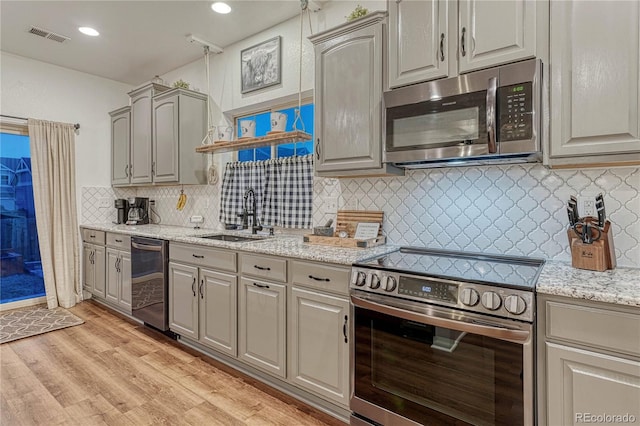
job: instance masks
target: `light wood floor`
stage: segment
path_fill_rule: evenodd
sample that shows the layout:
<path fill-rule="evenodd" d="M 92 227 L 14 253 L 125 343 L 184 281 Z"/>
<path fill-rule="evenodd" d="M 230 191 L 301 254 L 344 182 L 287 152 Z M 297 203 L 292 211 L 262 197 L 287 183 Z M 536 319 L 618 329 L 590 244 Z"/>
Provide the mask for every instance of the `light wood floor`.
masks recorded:
<path fill-rule="evenodd" d="M 69 310 L 85 320 L 84 324 L 0 345 L 0 424 L 4 426 L 23 425 L 181 425 L 345 425 L 339 421 L 273 389 L 193 351 L 184 349 L 174 341 L 127 320 L 91 302 L 84 302 Z"/>

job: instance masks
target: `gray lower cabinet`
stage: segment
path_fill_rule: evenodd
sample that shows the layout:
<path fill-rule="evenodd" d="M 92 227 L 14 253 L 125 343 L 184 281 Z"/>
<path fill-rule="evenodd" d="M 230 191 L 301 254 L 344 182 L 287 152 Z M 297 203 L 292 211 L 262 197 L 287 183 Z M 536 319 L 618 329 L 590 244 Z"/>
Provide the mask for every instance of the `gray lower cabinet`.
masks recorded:
<path fill-rule="evenodd" d="M 131 255 L 130 251 L 123 251 L 111 248 L 106 248 L 106 289 L 105 300 L 114 305 L 121 308 L 130 314 L 131 312 Z"/>
<path fill-rule="evenodd" d="M 239 349 L 239 358 L 251 365 L 282 378 L 286 378 L 286 286 L 265 281 L 242 277 L 239 292 L 239 316 L 238 327 Z"/>
<path fill-rule="evenodd" d="M 636 309 L 601 303 L 546 296 L 538 300 L 539 335 L 538 344 L 538 366 L 540 371 L 538 387 L 539 422 L 540 426 L 571 425 L 595 422 L 588 416 L 609 415 L 615 420 L 597 423 L 623 423 L 622 417 L 617 420 L 615 416 L 640 417 L 640 314 Z"/>
<path fill-rule="evenodd" d="M 194 266 L 173 262 L 169 262 L 169 327 L 173 332 L 197 341 L 206 346 L 231 356 L 237 356 L 237 276 Z"/>
<path fill-rule="evenodd" d="M 292 286 L 289 308 L 289 363 L 290 367 L 289 378 L 298 386 L 347 407 L 349 401 L 349 344 L 348 340 L 349 320 L 349 300 L 345 297 L 339 297 Z"/>
<path fill-rule="evenodd" d="M 105 246 L 87 243 L 83 243 L 83 288 L 94 296 L 105 298 Z"/>
<path fill-rule="evenodd" d="M 198 267 L 171 262 L 169 264 L 169 326 L 170 330 L 180 335 L 196 340 L 198 339 L 198 306 L 199 300 L 197 296 L 198 286 Z"/>

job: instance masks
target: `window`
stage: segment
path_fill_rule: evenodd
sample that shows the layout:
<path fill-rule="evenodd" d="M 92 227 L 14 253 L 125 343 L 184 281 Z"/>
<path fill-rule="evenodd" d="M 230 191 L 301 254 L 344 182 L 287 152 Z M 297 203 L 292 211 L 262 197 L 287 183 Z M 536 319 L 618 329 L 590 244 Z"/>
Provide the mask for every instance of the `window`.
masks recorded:
<path fill-rule="evenodd" d="M 296 128 L 304 131 L 312 135 L 312 140 L 308 141 L 281 145 L 273 147 L 268 146 L 259 148 L 242 150 L 238 151 L 238 161 L 244 162 L 251 161 L 267 160 L 273 158 L 282 158 L 292 156 L 296 154 L 300 156 L 313 153 L 314 113 L 314 106 L 312 102 L 301 106 L 300 114 L 304 127 L 299 121 Z M 292 131 L 295 119 L 295 111 L 298 106 L 287 108 L 277 108 L 259 113 L 236 118 L 236 134 L 240 136 L 240 120 L 245 119 L 254 119 L 256 122 L 256 129 L 255 136 L 265 136 L 271 129 L 270 116 L 271 112 L 284 112 L 287 116 L 287 122 L 286 131 Z"/>

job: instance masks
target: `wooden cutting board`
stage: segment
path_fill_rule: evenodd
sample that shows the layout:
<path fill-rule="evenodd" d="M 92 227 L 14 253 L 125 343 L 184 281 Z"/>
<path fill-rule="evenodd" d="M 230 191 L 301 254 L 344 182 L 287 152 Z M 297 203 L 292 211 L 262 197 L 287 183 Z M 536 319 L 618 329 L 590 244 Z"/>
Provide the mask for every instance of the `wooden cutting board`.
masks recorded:
<path fill-rule="evenodd" d="M 340 210 L 339 210 L 337 213 L 335 235 L 330 237 L 325 236 L 309 235 L 304 235 L 304 241 L 311 244 L 335 246 L 337 247 L 368 248 L 386 244 L 386 239 L 382 234 L 382 227 L 384 215 L 383 211 Z M 369 240 L 355 240 L 353 237 L 356 231 L 359 222 L 376 223 L 380 224 L 377 237 Z M 347 232 L 348 238 L 339 238 L 338 236 L 341 231 Z"/>

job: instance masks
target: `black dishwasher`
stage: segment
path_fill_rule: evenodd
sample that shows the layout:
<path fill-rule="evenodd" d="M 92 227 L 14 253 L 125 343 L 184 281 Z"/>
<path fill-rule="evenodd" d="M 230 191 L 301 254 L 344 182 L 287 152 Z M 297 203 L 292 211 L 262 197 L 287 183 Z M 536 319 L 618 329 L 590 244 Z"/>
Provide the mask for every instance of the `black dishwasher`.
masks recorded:
<path fill-rule="evenodd" d="M 131 241 L 132 307 L 132 316 L 161 331 L 168 331 L 168 242 L 164 240 L 139 237 L 132 237 Z"/>

